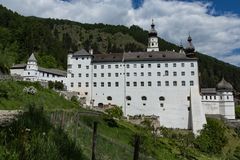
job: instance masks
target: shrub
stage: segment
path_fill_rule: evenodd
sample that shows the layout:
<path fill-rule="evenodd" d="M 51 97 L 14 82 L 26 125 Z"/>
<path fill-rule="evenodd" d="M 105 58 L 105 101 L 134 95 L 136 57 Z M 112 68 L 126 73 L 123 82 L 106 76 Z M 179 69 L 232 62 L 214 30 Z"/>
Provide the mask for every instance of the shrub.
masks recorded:
<path fill-rule="evenodd" d="M 197 148 L 201 151 L 206 153 L 213 154 L 221 153 L 222 149 L 226 144 L 227 142 L 227 138 L 225 133 L 226 129 L 225 125 L 220 120 L 212 119 L 208 119 L 207 124 L 205 125 L 203 130 L 201 130 L 200 134 L 201 135 L 197 137 L 194 143 L 196 147 Z"/>
<path fill-rule="evenodd" d="M 31 86 L 29 87 L 24 87 L 23 92 L 28 94 L 35 95 L 37 93 L 37 89 L 35 87 Z"/>
<path fill-rule="evenodd" d="M 111 108 L 105 110 L 110 117 L 119 118 L 121 118 L 123 115 L 122 107 L 116 107 L 118 106 Z"/>
<path fill-rule="evenodd" d="M 78 97 L 76 96 L 72 96 L 71 99 L 72 102 L 78 103 L 79 101 L 78 102 Z"/>
<path fill-rule="evenodd" d="M 59 90 L 63 90 L 64 88 L 64 87 L 63 83 L 59 82 L 55 82 L 54 85 L 55 89 Z"/>
<path fill-rule="evenodd" d="M 240 119 L 240 107 L 238 106 L 239 107 L 235 107 L 235 112 L 237 120 L 238 119 Z"/>
<path fill-rule="evenodd" d="M 50 81 L 48 81 L 48 87 L 49 89 L 53 89 L 54 87 L 54 82 Z"/>

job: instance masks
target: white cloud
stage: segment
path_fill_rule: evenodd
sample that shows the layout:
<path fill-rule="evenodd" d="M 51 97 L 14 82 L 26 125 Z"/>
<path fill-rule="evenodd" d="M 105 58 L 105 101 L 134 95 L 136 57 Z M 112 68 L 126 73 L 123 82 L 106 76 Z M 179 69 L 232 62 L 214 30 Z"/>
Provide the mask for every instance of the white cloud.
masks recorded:
<path fill-rule="evenodd" d="M 0 3 L 7 7 L 24 15 L 28 16 L 32 15 L 42 17 L 47 17 L 68 19 L 85 23 L 98 23 L 121 24 L 129 26 L 133 24 L 139 25 L 145 29 L 148 29 L 153 17 L 160 37 L 177 44 L 182 40 L 185 40 L 190 32 L 193 39 L 193 42 L 197 50 L 204 53 L 224 60 L 233 64 L 240 65 L 235 59 L 228 56 L 233 50 L 240 47 L 240 17 L 230 14 L 218 16 L 210 15 L 216 12 L 211 7 L 211 3 L 189 2 L 157 0 L 146 0 L 142 7 L 136 10 L 132 8 L 130 0 L 72 0 L 71 3 L 65 2 L 58 0 L 0 0 Z"/>

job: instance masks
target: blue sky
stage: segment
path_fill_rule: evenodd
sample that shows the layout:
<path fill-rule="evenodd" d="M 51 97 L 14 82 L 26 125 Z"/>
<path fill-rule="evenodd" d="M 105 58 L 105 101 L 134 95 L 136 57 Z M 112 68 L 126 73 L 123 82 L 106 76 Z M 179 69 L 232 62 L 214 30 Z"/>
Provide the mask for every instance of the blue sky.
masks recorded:
<path fill-rule="evenodd" d="M 147 30 L 150 29 L 151 19 L 154 19 L 158 35 L 168 41 L 169 41 L 178 45 L 182 39 L 184 45 L 186 45 L 186 39 L 190 31 L 196 50 L 224 61 L 235 65 L 240 66 L 240 0 L 156 0 L 42 0 L 38 1 L 34 0 L 0 0 L 0 3 L 10 9 L 26 16 L 35 16 L 49 18 L 67 19 L 84 23 L 104 23 L 116 25 L 120 24 L 128 26 L 135 24 Z"/>

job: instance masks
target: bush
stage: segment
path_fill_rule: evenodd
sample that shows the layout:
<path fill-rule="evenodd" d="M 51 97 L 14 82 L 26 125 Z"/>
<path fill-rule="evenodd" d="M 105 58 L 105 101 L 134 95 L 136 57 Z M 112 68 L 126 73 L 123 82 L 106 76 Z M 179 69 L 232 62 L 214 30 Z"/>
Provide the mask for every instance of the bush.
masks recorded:
<path fill-rule="evenodd" d="M 55 89 L 58 90 L 63 90 L 64 88 L 64 86 L 62 82 L 55 82 L 54 85 Z"/>
<path fill-rule="evenodd" d="M 54 82 L 50 81 L 48 81 L 48 87 L 49 89 L 53 89 L 54 87 Z"/>
<path fill-rule="evenodd" d="M 212 119 L 208 119 L 207 124 L 205 125 L 203 130 L 201 130 L 200 134 L 201 135 L 197 137 L 194 143 L 196 147 L 197 148 L 201 151 L 210 154 L 214 154 L 221 153 L 222 149 L 226 144 L 227 142 L 227 138 L 225 133 L 226 129 L 225 125 L 220 120 Z"/>
<path fill-rule="evenodd" d="M 119 118 L 121 118 L 123 115 L 122 107 L 116 107 L 118 106 L 111 108 L 105 110 L 110 117 Z"/>
<path fill-rule="evenodd" d="M 236 107 L 235 106 L 235 110 L 236 118 L 239 119 L 240 119 L 240 106 Z"/>
<path fill-rule="evenodd" d="M 76 96 L 72 96 L 71 99 L 72 102 L 78 103 L 79 101 L 78 102 L 78 97 Z"/>

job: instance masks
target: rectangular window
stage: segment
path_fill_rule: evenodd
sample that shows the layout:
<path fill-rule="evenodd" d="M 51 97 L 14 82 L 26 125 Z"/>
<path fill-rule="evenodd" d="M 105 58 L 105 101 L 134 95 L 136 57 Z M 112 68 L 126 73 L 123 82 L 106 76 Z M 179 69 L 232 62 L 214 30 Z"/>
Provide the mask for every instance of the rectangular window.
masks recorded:
<path fill-rule="evenodd" d="M 72 81 L 71 83 L 71 87 L 74 87 L 74 83 Z"/>
<path fill-rule="evenodd" d="M 78 64 L 78 68 L 81 68 L 81 64 Z"/>
<path fill-rule="evenodd" d="M 119 68 L 119 66 L 117 65 L 115 65 L 115 68 Z"/>
<path fill-rule="evenodd" d="M 141 76 L 144 76 L 144 72 L 141 72 Z"/>
<path fill-rule="evenodd" d="M 111 82 L 108 82 L 108 87 L 111 87 Z"/>
<path fill-rule="evenodd" d="M 165 81 L 165 86 L 169 86 L 169 81 Z"/>
<path fill-rule="evenodd" d="M 141 64 L 141 68 L 144 68 L 144 64 Z"/>
<path fill-rule="evenodd" d="M 126 86 L 130 86 L 130 82 L 126 82 Z"/>
<path fill-rule="evenodd" d="M 126 68 L 130 68 L 130 65 L 128 64 L 127 63 Z"/>
<path fill-rule="evenodd" d="M 108 77 L 111 77 L 111 73 L 108 73 Z"/>
<path fill-rule="evenodd" d="M 177 76 L 177 72 L 173 72 L 173 76 Z"/>
<path fill-rule="evenodd" d="M 95 81 L 93 84 L 94 87 L 97 87 L 97 83 Z"/>
<path fill-rule="evenodd" d="M 184 67 L 186 65 L 183 63 L 181 63 L 181 67 Z"/>
<path fill-rule="evenodd" d="M 157 72 L 157 76 L 161 76 L 161 72 Z"/>
<path fill-rule="evenodd" d="M 177 81 L 173 81 L 173 86 L 177 86 Z"/>
<path fill-rule="evenodd" d="M 94 77 L 97 77 L 97 73 L 94 73 Z"/>
<path fill-rule="evenodd" d="M 81 87 L 81 82 L 78 82 L 78 87 Z"/>
<path fill-rule="evenodd" d="M 150 81 L 148 81 L 148 86 L 152 86 L 152 82 Z"/>
<path fill-rule="evenodd" d="M 104 87 L 104 82 L 101 82 L 101 87 Z"/>
<path fill-rule="evenodd" d="M 161 64 L 157 64 L 157 68 L 160 68 L 161 66 Z"/>
<path fill-rule="evenodd" d="M 111 67 L 111 65 L 108 65 L 108 69 L 112 68 Z"/>
<path fill-rule="evenodd" d="M 144 82 L 141 82 L 141 86 L 144 86 Z"/>
<path fill-rule="evenodd" d="M 176 63 L 173 63 L 173 67 L 176 67 Z"/>
<path fill-rule="evenodd" d="M 180 82 L 182 83 L 182 86 L 185 86 L 186 85 L 185 81 Z"/>
<path fill-rule="evenodd" d="M 101 77 L 104 77 L 104 73 L 101 73 Z"/>
<path fill-rule="evenodd" d="M 119 82 L 115 82 L 115 87 L 119 87 Z"/>
<path fill-rule="evenodd" d="M 148 68 L 151 68 L 151 64 L 148 64 Z"/>
<path fill-rule="evenodd" d="M 148 72 L 148 76 L 151 76 L 151 72 Z"/>
<path fill-rule="evenodd" d="M 165 63 L 165 67 L 168 67 L 168 63 Z"/>
<path fill-rule="evenodd" d="M 137 68 L 137 64 L 134 64 L 134 68 Z"/>
<path fill-rule="evenodd" d="M 191 67 L 194 67 L 194 63 L 191 63 Z"/>
<path fill-rule="evenodd" d="M 89 66 L 86 66 L 86 69 L 89 69 Z"/>
<path fill-rule="evenodd" d="M 181 75 L 184 76 L 185 76 L 185 72 L 181 72 Z"/>
<path fill-rule="evenodd" d="M 193 76 L 194 75 L 194 71 L 191 71 L 191 75 Z"/>
<path fill-rule="evenodd" d="M 89 77 L 89 74 L 86 74 L 86 77 Z"/>
<path fill-rule="evenodd" d="M 193 86 L 194 85 L 194 81 L 190 81 L 190 86 Z"/>
<path fill-rule="evenodd" d="M 117 73 L 115 73 L 115 77 L 119 77 L 119 74 Z"/>
<path fill-rule="evenodd" d="M 101 69 L 104 69 L 104 65 L 101 65 Z"/>
<path fill-rule="evenodd" d="M 72 65 L 70 63 L 68 66 L 68 69 L 71 69 L 72 67 Z M 30 67 L 30 66 L 29 65 L 29 67 Z"/>
<path fill-rule="evenodd" d="M 161 86 L 161 81 L 157 81 L 157 86 Z"/>
<path fill-rule="evenodd" d="M 165 71 L 165 76 L 168 76 L 169 75 L 168 71 Z"/>
<path fill-rule="evenodd" d="M 71 77 L 74 78 L 74 74 L 71 74 Z M 48 74 L 47 77 L 49 76 Z"/>
<path fill-rule="evenodd" d="M 137 82 L 133 82 L 133 86 L 137 87 L 135 86 L 137 86 Z"/>
<path fill-rule="evenodd" d="M 78 76 L 81 77 L 81 73 L 79 73 Z"/>
<path fill-rule="evenodd" d="M 137 72 L 134 72 L 134 76 L 137 76 Z"/>
<path fill-rule="evenodd" d="M 85 85 L 87 87 L 89 87 L 89 82 L 86 82 Z"/>
<path fill-rule="evenodd" d="M 94 65 L 94 69 L 97 69 L 97 65 Z"/>

